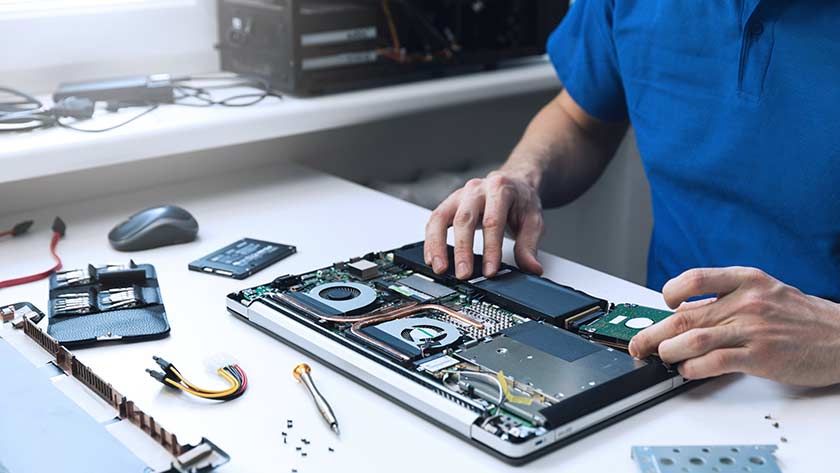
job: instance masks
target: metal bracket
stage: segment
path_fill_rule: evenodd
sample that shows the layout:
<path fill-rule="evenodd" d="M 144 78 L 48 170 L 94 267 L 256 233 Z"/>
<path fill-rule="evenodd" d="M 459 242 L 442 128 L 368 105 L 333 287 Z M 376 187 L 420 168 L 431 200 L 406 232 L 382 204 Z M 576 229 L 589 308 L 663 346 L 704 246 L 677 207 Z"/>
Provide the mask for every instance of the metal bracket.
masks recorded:
<path fill-rule="evenodd" d="M 769 473 L 782 473 L 774 455 L 777 445 L 730 445 L 704 446 L 636 446 L 632 447 L 631 455 L 639 467 L 641 473 L 726 473 L 730 472 Z"/>

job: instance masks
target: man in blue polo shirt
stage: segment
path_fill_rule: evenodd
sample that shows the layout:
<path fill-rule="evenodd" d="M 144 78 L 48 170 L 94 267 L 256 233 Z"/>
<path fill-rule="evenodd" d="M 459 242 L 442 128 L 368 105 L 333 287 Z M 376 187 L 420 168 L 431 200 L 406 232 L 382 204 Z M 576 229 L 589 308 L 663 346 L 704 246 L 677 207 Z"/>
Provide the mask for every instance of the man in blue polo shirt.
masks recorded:
<path fill-rule="evenodd" d="M 464 278 L 471 274 L 474 229 L 481 225 L 484 233 L 484 274 L 491 277 L 498 269 L 505 226 L 516 235 L 515 257 L 520 268 L 540 274 L 536 248 L 543 231 L 542 207 L 567 204 L 589 188 L 606 167 L 629 123 L 633 125 L 651 189 L 654 215 L 648 270 L 648 287 L 662 291 L 667 304 L 678 313 L 642 332 L 631 341 L 630 353 L 640 358 L 656 352 L 690 378 L 704 378 L 730 372 L 744 372 L 793 384 L 818 386 L 840 383 L 840 44 L 840 2 L 772 0 L 577 0 L 550 39 L 547 51 L 566 89 L 536 116 L 506 163 L 484 179 L 472 180 L 445 200 L 433 213 L 427 227 L 425 259 L 439 273 L 446 269 L 445 245 L 447 228 L 454 226 L 456 276 Z"/>

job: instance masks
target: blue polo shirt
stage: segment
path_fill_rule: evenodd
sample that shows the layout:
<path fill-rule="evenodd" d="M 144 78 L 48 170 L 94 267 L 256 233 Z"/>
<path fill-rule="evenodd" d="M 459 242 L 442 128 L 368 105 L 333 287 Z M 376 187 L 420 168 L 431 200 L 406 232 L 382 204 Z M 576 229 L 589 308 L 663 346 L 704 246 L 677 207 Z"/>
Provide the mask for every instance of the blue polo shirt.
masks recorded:
<path fill-rule="evenodd" d="M 651 189 L 654 217 L 648 268 L 648 286 L 659 291 L 667 280 L 692 267 L 749 266 L 759 268 L 807 293 L 840 301 L 840 0 L 576 0 L 565 19 L 548 40 L 548 53 L 569 95 L 589 114 L 606 121 L 631 121 Z"/>

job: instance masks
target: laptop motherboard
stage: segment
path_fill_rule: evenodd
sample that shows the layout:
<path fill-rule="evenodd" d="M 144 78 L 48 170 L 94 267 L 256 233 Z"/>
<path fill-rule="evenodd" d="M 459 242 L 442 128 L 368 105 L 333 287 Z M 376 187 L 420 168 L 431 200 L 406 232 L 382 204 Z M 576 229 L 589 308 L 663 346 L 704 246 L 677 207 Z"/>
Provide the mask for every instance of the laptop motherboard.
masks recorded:
<path fill-rule="evenodd" d="M 476 273 L 467 281 L 457 280 L 452 272 L 437 276 L 423 261 L 422 241 L 395 250 L 372 253 L 304 274 L 279 277 L 270 283 L 240 291 L 228 296 L 246 307 L 257 300 L 422 385 L 432 392 L 477 413 L 481 430 L 512 444 L 526 442 L 675 375 L 673 370 L 655 357 L 640 361 L 629 356 L 625 349 L 632 335 L 668 316 L 670 312 L 628 304 L 615 304 L 503 264 L 500 273 L 489 280 Z M 481 268 L 481 257 L 477 254 L 474 268 Z"/>

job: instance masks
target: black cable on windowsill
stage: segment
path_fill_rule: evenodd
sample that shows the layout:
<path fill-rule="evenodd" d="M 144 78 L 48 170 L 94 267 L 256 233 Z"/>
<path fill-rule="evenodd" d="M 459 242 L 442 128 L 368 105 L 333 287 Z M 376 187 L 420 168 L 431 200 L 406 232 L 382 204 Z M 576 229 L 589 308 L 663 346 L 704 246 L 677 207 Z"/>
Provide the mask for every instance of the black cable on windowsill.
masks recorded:
<path fill-rule="evenodd" d="M 0 132 L 25 132 L 56 126 L 80 132 L 93 133 L 107 132 L 124 126 L 156 110 L 162 104 L 150 103 L 129 103 L 109 104 L 108 109 L 112 111 L 131 106 L 144 106 L 148 108 L 125 121 L 113 126 L 98 129 L 78 128 L 77 123 L 92 117 L 95 110 L 95 102 L 85 98 L 68 97 L 48 108 L 33 96 L 9 87 L 0 87 L 0 96 L 7 95 L 12 97 L 5 101 L 0 100 Z M 268 82 L 260 78 L 240 75 L 223 76 L 209 75 L 191 75 L 172 80 L 175 93 L 174 105 L 200 107 L 222 106 L 227 107 L 242 107 L 253 106 L 269 97 L 283 98 L 272 90 Z M 220 99 L 214 96 L 213 91 L 246 87 L 258 89 L 256 93 L 241 93 Z M 210 82 L 210 84 L 200 85 L 192 84 L 196 82 Z M 71 118 L 76 121 L 68 122 L 62 118 Z"/>

